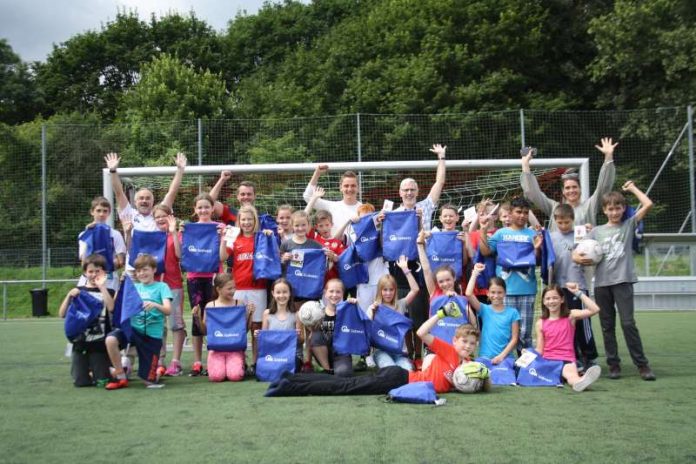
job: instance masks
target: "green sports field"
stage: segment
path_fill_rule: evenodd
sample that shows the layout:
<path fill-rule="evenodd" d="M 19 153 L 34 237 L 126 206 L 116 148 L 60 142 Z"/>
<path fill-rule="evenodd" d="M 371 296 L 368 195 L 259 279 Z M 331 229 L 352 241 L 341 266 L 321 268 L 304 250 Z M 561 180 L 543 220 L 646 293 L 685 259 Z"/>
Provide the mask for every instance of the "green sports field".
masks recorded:
<path fill-rule="evenodd" d="M 59 320 L 17 320 L 0 323 L 0 412 L 0 463 L 190 462 L 199 463 L 346 462 L 493 463 L 696 462 L 696 357 L 694 339 L 696 312 L 650 312 L 637 315 L 647 354 L 658 378 L 657 382 L 643 382 L 625 355 L 623 379 L 613 381 L 603 378 L 581 395 L 566 389 L 495 388 L 491 393 L 472 396 L 450 393 L 444 406 L 389 404 L 377 396 L 353 397 L 263 398 L 266 384 L 248 380 L 240 383 L 210 384 L 206 378 L 167 378 L 164 390 L 145 390 L 140 381 L 131 382 L 131 388 L 110 392 L 94 388 L 74 389 L 69 376 L 69 359 L 64 356 L 65 342 Z"/>

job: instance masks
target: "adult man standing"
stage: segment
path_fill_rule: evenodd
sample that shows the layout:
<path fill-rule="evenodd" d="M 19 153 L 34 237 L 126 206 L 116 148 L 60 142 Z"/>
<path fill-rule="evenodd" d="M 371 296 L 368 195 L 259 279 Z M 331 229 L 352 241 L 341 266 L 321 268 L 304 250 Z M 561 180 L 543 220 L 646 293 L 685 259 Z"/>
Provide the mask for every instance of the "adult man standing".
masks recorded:
<path fill-rule="evenodd" d="M 356 173 L 352 171 L 346 171 L 340 178 L 339 185 L 342 196 L 342 200 L 338 201 L 331 201 L 320 198 L 315 201 L 314 208 L 317 210 L 325 210 L 332 214 L 333 224 L 331 231 L 332 236 L 348 222 L 357 215 L 357 209 L 362 204 L 358 200 L 359 187 Z M 303 194 L 303 198 L 307 204 L 309 203 L 320 178 L 322 174 L 326 173 L 329 169 L 327 165 L 318 165 L 315 170 Z"/>
<path fill-rule="evenodd" d="M 232 177 L 232 171 L 222 171 L 219 179 L 209 193 L 215 202 L 214 209 L 214 214 L 219 217 L 221 222 L 233 225 L 236 223 L 237 215 L 237 209 L 217 200 L 222 188 L 226 182 Z M 247 205 L 255 207 L 256 196 L 254 183 L 250 181 L 241 181 L 237 189 L 237 199 L 241 207 Z"/>

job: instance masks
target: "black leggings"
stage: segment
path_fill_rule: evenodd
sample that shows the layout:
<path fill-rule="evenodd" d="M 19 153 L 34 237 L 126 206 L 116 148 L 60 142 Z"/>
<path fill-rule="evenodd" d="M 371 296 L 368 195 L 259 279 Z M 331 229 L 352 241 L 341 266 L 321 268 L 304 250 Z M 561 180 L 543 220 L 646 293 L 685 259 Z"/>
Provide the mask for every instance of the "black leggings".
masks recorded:
<path fill-rule="evenodd" d="M 339 377 L 327 374 L 294 374 L 284 375 L 281 380 L 270 385 L 264 396 L 307 396 L 314 395 L 321 396 L 344 395 L 370 395 L 387 394 L 390 390 L 404 385 L 408 383 L 408 371 L 396 366 L 391 366 L 378 370 L 375 374 L 355 377 Z"/>

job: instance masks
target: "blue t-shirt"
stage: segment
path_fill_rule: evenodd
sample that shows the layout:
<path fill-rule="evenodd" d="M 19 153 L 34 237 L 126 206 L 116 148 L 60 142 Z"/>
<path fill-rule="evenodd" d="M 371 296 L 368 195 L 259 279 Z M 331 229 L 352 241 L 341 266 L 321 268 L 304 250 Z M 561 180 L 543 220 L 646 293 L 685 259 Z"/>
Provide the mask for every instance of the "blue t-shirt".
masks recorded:
<path fill-rule="evenodd" d="M 496 275 L 501 278 L 506 282 L 506 293 L 508 296 L 531 295 L 535 295 L 537 291 L 537 287 L 535 271 L 535 267 L 531 266 L 527 268 L 511 269 L 504 269 L 498 265 L 496 267 Z M 497 230 L 488 240 L 489 246 L 494 253 L 497 253 L 498 244 L 503 242 L 524 243 L 528 243 L 533 244 L 534 237 L 536 236 L 536 232 L 529 228 L 524 228 L 520 230 L 516 230 L 511 228 L 503 228 Z"/>
<path fill-rule="evenodd" d="M 140 333 L 153 338 L 162 338 L 164 329 L 164 323 L 165 317 L 163 313 L 157 309 L 151 309 L 147 311 L 143 310 L 131 317 L 130 322 L 132 328 Z M 156 281 L 146 285 L 141 283 L 134 283 L 135 288 L 143 301 L 148 301 L 161 304 L 167 299 L 172 300 L 173 296 L 169 286 L 165 283 Z"/>
<path fill-rule="evenodd" d="M 520 320 L 519 311 L 511 307 L 506 307 L 500 312 L 493 309 L 491 305 L 481 303 L 479 313 L 483 327 L 481 337 L 479 356 L 491 359 L 501 353 L 510 341 L 512 336 L 512 324 Z M 512 351 L 509 356 L 513 356 Z"/>

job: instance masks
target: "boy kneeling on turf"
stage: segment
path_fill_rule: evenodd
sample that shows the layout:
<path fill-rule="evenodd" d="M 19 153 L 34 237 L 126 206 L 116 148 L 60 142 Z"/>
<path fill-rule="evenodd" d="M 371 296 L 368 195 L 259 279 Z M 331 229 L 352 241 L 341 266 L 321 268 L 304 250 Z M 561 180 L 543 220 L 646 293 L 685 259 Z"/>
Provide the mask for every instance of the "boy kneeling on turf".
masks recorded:
<path fill-rule="evenodd" d="M 137 281 L 134 285 L 140 297 L 143 301 L 142 311 L 135 314 L 129 319 L 132 330 L 130 337 L 130 342 L 135 345 L 138 355 L 138 376 L 145 380 L 147 388 L 156 388 L 164 386 L 158 383 L 157 369 L 162 342 L 165 315 L 169 315 L 171 311 L 171 301 L 173 297 L 170 289 L 166 283 L 154 281 L 157 263 L 152 255 L 142 254 L 136 259 L 134 265 Z M 107 350 L 114 369 L 115 379 L 106 384 L 106 389 L 111 390 L 128 387 L 128 381 L 121 362 L 120 350 L 126 347 L 127 341 L 125 334 L 120 328 L 110 332 L 106 339 Z"/>
<path fill-rule="evenodd" d="M 270 384 L 265 396 L 347 395 L 376 394 L 387 394 L 390 390 L 412 382 L 431 381 L 437 393 L 451 392 L 455 386 L 453 378 L 455 370 L 462 365 L 472 366 L 479 363 L 471 363 L 479 340 L 479 331 L 470 324 L 462 324 L 457 328 L 451 345 L 433 336 L 430 332 L 436 325 L 439 319 L 446 317 L 457 317 L 461 315 L 458 308 L 448 308 L 447 312 L 443 309 L 422 324 L 416 333 L 433 353 L 425 358 L 421 371 L 410 372 L 397 366 L 392 366 L 380 369 L 373 375 L 354 377 L 337 377 L 327 374 L 284 374 L 280 380 Z M 474 392 L 488 389 L 489 382 L 486 368 L 466 370 L 469 376 L 479 378 Z M 472 391 L 468 388 L 461 391 Z"/>

